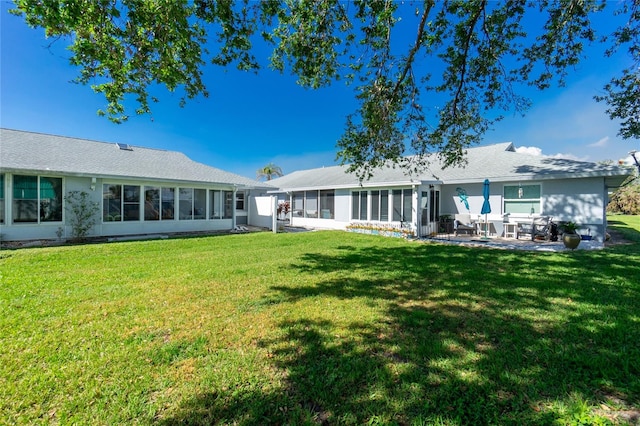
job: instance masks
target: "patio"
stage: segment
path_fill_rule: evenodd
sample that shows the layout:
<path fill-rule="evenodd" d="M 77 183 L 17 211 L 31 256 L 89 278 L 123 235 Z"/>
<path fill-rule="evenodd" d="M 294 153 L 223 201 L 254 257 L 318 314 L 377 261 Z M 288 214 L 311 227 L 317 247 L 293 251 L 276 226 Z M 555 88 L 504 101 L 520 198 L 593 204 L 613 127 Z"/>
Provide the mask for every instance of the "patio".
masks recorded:
<path fill-rule="evenodd" d="M 422 241 L 429 241 L 448 244 L 453 244 L 477 247 L 483 247 L 496 249 L 511 250 L 543 251 L 548 252 L 571 251 L 565 247 L 561 240 L 553 242 L 551 241 L 533 241 L 528 238 L 518 239 L 498 237 L 489 237 L 461 235 L 455 236 L 452 234 L 438 234 L 431 237 L 423 238 Z M 587 250 L 602 249 L 606 246 L 603 242 L 582 240 L 576 250 Z"/>

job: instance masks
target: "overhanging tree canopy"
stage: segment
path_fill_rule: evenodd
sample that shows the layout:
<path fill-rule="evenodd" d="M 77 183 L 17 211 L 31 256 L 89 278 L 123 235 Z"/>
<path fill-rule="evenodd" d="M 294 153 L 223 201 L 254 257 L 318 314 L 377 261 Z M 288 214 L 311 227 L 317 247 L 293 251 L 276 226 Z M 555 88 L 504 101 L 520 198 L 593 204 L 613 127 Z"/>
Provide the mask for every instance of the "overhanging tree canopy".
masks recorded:
<path fill-rule="evenodd" d="M 169 91 L 184 90 L 181 103 L 200 95 L 209 96 L 202 77 L 206 63 L 253 72 L 264 66 L 255 56 L 256 45 L 266 42 L 273 47 L 268 66 L 281 72 L 291 71 L 303 87 L 319 88 L 340 80 L 353 85 L 360 108 L 347 118 L 345 133 L 338 142 L 338 157 L 363 179 L 388 160 L 409 168 L 420 165 L 425 153 L 438 152 L 447 166 L 464 162 L 466 148 L 479 142 L 487 129 L 508 111 L 524 112 L 530 102 L 518 93 L 518 87 L 526 83 L 543 90 L 555 81 L 562 84 L 567 74 L 583 57 L 585 44 L 593 42 L 607 43 L 609 55 L 626 48 L 630 57 L 629 66 L 616 75 L 596 99 L 607 102 L 609 116 L 622 120 L 620 135 L 624 138 L 637 138 L 640 133 L 640 2 L 630 0 L 614 6 L 592 0 L 509 0 L 498 2 L 486 0 L 450 0 L 401 3 L 391 0 L 341 2 L 337 0 L 296 1 L 292 0 L 239 1 L 189 0 L 156 1 L 152 0 L 16 0 L 14 13 L 24 15 L 28 25 L 44 28 L 47 37 L 68 37 L 72 63 L 81 69 L 77 81 L 106 96 L 107 108 L 98 112 L 115 122 L 127 120 L 126 99 L 135 98 L 138 114 L 151 113 L 150 103 L 158 101 L 148 93 L 153 85 L 164 85 Z M 607 6 L 618 7 L 619 26 L 612 34 L 598 34 L 591 20 Z"/>

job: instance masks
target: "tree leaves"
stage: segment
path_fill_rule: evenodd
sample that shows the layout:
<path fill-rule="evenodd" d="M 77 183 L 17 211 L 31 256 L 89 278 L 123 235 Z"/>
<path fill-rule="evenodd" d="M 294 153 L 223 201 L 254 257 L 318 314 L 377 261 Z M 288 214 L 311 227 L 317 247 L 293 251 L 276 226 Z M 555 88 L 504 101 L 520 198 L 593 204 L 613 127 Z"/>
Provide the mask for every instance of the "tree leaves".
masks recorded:
<path fill-rule="evenodd" d="M 633 64 L 612 79 L 596 99 L 608 103 L 610 117 L 622 119 L 620 134 L 627 139 L 640 136 L 640 86 L 637 69 L 640 62 L 640 7 L 637 1 L 623 2 L 618 13 L 623 24 L 612 34 L 598 34 L 590 21 L 607 4 L 593 0 L 506 0 L 499 2 L 484 0 L 450 0 L 401 3 L 390 0 L 355 0 L 349 3 L 336 0 L 266 0 L 261 2 L 221 0 L 78 0 L 64 1 L 16 0 L 15 14 L 23 15 L 28 25 L 44 28 L 48 37 L 69 38 L 72 64 L 79 68 L 78 83 L 91 85 L 93 90 L 104 95 L 107 105 L 98 113 L 117 123 L 127 120 L 129 100 L 135 100 L 137 114 L 150 114 L 153 99 L 148 90 L 157 84 L 181 93 L 181 104 L 197 96 L 209 96 L 201 77 L 206 63 L 256 72 L 263 66 L 254 54 L 257 43 L 273 46 L 268 65 L 276 71 L 293 73 L 301 86 L 317 89 L 341 80 L 354 86 L 358 109 L 346 118 L 345 133 L 338 142 L 338 159 L 362 179 L 370 177 L 375 168 L 389 165 L 413 168 L 426 166 L 436 151 L 445 165 L 464 164 L 466 149 L 482 140 L 483 134 L 509 111 L 524 113 L 531 102 L 517 93 L 524 83 L 543 90 L 555 82 L 562 84 L 568 74 L 583 58 L 585 45 L 599 41 L 610 44 L 609 55 L 625 45 Z"/>

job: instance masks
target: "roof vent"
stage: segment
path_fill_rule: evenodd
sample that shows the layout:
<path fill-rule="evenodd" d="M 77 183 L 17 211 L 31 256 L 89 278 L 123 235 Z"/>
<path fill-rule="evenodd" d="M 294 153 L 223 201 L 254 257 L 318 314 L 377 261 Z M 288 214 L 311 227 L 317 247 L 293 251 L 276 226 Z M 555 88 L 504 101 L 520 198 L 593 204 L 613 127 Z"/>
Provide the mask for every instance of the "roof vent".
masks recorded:
<path fill-rule="evenodd" d="M 123 143 L 116 143 L 116 145 L 120 150 L 133 151 L 133 149 L 129 144 Z"/>

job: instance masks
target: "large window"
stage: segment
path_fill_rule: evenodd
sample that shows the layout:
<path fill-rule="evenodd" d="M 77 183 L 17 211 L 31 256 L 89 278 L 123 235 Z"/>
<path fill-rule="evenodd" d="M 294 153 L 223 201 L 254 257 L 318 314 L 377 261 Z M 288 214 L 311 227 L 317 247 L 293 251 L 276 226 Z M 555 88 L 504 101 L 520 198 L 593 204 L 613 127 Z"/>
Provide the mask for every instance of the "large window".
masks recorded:
<path fill-rule="evenodd" d="M 368 191 L 352 191 L 352 220 L 367 220 L 368 216 Z"/>
<path fill-rule="evenodd" d="M 13 180 L 13 221 L 16 223 L 29 223 L 58 222 L 62 221 L 63 202 L 62 187 L 62 178 L 57 178 L 33 176 L 14 175 Z M 3 203 L 4 201 L 4 184 L 2 190 Z"/>
<path fill-rule="evenodd" d="M 231 219 L 233 216 L 233 191 L 209 190 L 209 219 Z M 200 195 L 196 194 L 196 201 L 205 194 Z M 196 202 L 197 208 L 200 208 L 201 202 Z"/>
<path fill-rule="evenodd" d="M 379 221 L 380 219 L 380 191 L 375 190 L 370 192 L 371 200 L 371 220 L 375 221 Z"/>
<path fill-rule="evenodd" d="M 103 184 L 103 221 L 109 222 L 116 221 L 140 221 L 141 190 L 140 186 L 130 185 L 123 185 Z"/>
<path fill-rule="evenodd" d="M 389 191 L 387 190 L 384 190 L 380 191 L 380 221 L 381 221 L 385 222 L 389 220 Z"/>
<path fill-rule="evenodd" d="M 402 190 L 392 190 L 393 215 L 392 218 L 393 221 L 402 221 Z"/>
<path fill-rule="evenodd" d="M 140 186 L 128 185 L 123 185 L 123 221 L 136 221 L 140 220 L 140 203 L 141 193 Z"/>
<path fill-rule="evenodd" d="M 206 189 L 183 188 L 179 188 L 179 219 L 182 220 L 193 220 L 191 219 L 200 220 L 206 218 Z"/>
<path fill-rule="evenodd" d="M 318 191 L 305 191 L 305 217 L 310 218 L 318 218 Z"/>
<path fill-rule="evenodd" d="M 335 195 L 334 190 L 321 190 L 320 193 L 320 218 L 325 219 L 334 219 L 335 215 Z"/>
<path fill-rule="evenodd" d="M 292 210 L 291 208 L 292 217 L 318 218 L 325 219 L 333 219 L 335 216 L 335 201 L 334 190 L 323 190 L 321 191 L 315 190 L 313 191 L 306 191 L 294 192 L 292 195 Z"/>
<path fill-rule="evenodd" d="M 156 187 L 145 187 L 144 221 L 156 221 L 160 220 L 160 189 Z"/>
<path fill-rule="evenodd" d="M 528 215 L 533 214 L 539 214 L 541 211 L 541 187 L 538 183 L 531 185 L 504 185 L 504 213 L 516 214 L 524 214 Z"/>
<path fill-rule="evenodd" d="M 413 213 L 412 206 L 412 202 L 413 198 L 411 189 L 403 189 L 403 222 L 412 222 L 413 218 L 412 213 Z"/>
<path fill-rule="evenodd" d="M 103 221 L 122 221 L 122 216 L 121 212 L 122 208 L 121 185 L 117 185 L 103 184 Z"/>
<path fill-rule="evenodd" d="M 161 203 L 162 209 L 161 216 L 161 220 L 175 220 L 175 188 L 164 188 L 164 186 L 161 190 Z"/>
<path fill-rule="evenodd" d="M 412 222 L 412 189 L 406 189 L 402 190 L 398 189 L 396 190 L 392 190 L 393 215 L 392 218 L 393 221 L 402 222 Z"/>
<path fill-rule="evenodd" d="M 304 217 L 304 192 L 294 192 L 292 195 L 292 204 L 291 209 L 292 213 L 292 217 Z"/>
<path fill-rule="evenodd" d="M 387 222 L 389 219 L 389 190 L 374 190 L 369 193 L 371 201 L 371 205 L 370 220 L 374 221 L 378 221 Z"/>
<path fill-rule="evenodd" d="M 223 214 L 222 207 L 223 204 L 222 199 L 222 191 L 218 190 L 209 190 L 209 219 L 221 219 Z"/>
<path fill-rule="evenodd" d="M 179 216 L 178 216 L 180 220 L 191 220 L 193 217 L 193 188 L 179 188 Z"/>
<path fill-rule="evenodd" d="M 206 195 L 206 189 L 194 189 L 194 205 L 193 203 L 194 219 L 197 220 L 201 220 L 206 219 L 206 202 L 207 204 Z"/>

